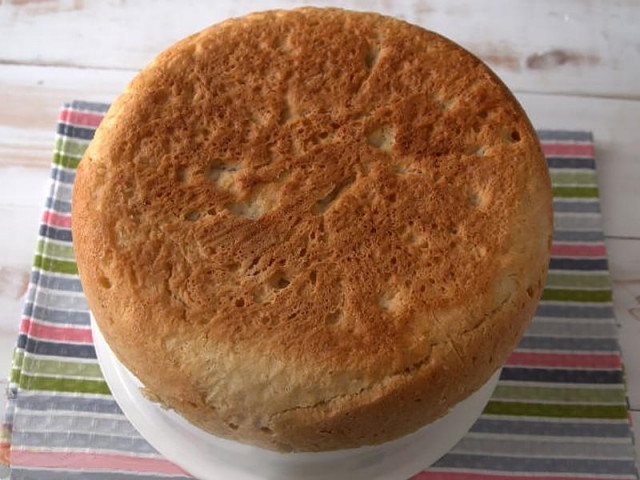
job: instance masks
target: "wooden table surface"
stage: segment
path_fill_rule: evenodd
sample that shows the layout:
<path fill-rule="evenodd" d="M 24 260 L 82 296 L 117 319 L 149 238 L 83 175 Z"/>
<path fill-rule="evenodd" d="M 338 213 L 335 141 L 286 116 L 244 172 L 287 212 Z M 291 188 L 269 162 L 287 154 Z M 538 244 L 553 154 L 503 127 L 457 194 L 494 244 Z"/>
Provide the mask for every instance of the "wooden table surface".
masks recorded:
<path fill-rule="evenodd" d="M 614 289 L 614 305 L 619 325 L 633 420 L 640 425 L 640 231 L 640 99 L 640 3 L 632 0 L 496 0 L 474 1 L 450 0 L 357 0 L 334 2 L 319 0 L 314 5 L 332 5 L 391 14 L 445 34 L 485 60 L 498 73 L 519 98 L 537 128 L 585 129 L 594 132 L 605 232 Z M 171 43 L 212 23 L 255 10 L 303 6 L 304 1 L 228 0 L 213 2 L 190 0 L 178 2 L 167 0 L 0 0 L 0 383 L 5 385 L 19 319 L 45 196 L 58 110 L 63 102 L 75 99 L 111 102 L 140 68 Z"/>

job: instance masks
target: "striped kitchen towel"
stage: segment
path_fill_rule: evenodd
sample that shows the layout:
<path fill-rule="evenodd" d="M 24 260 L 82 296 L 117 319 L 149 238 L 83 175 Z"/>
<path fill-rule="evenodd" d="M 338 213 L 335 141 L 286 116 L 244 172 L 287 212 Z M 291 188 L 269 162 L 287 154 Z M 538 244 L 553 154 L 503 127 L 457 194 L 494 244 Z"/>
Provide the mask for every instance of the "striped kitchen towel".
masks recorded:
<path fill-rule="evenodd" d="M 504 369 L 497 388 L 479 421 L 456 447 L 427 471 L 415 475 L 414 480 L 504 479 L 533 480 L 637 479 L 622 372 L 601 221 L 592 138 L 585 132 L 539 131 L 553 181 L 556 230 L 548 281 L 534 321 Z M 13 363 L 8 404 L 0 446 L 3 457 L 11 463 L 11 479 L 170 479 L 188 478 L 182 470 L 162 458 L 131 426 L 109 393 L 96 360 L 89 325 L 88 310 L 78 277 L 72 249 L 70 203 L 75 171 L 82 154 L 108 106 L 75 101 L 63 108 L 58 126 L 50 192 L 42 220 L 32 274 Z"/>

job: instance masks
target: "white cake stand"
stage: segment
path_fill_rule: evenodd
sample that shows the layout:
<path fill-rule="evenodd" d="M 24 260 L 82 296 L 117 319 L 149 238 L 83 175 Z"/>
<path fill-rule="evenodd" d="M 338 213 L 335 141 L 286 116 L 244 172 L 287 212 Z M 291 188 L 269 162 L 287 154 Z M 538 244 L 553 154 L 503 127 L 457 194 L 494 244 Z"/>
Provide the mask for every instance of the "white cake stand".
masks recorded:
<path fill-rule="evenodd" d="M 108 346 L 92 316 L 91 324 L 96 353 L 105 379 L 114 397 L 128 419 L 148 442 L 169 460 L 201 480 L 323 480 L 329 478 L 335 480 L 405 480 L 431 465 L 453 447 L 467 432 L 478 417 L 491 396 L 499 377 L 499 371 L 479 390 L 456 406 L 444 417 L 412 434 L 378 446 L 318 453 L 293 453 L 283 454 L 219 438 L 199 429 L 171 410 L 166 410 L 145 398 L 140 391 L 141 383 L 117 359 Z"/>

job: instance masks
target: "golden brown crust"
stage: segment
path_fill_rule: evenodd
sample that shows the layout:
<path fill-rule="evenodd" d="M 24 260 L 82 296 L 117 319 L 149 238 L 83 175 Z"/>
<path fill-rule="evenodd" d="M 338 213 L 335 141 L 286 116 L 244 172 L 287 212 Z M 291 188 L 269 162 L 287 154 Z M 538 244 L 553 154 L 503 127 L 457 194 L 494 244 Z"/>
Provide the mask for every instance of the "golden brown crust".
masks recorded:
<path fill-rule="evenodd" d="M 112 106 L 79 166 L 74 190 L 73 228 L 76 256 L 87 298 L 102 332 L 117 356 L 153 393 L 197 425 L 219 435 L 279 450 L 328 450 L 382 442 L 410 432 L 435 419 L 482 385 L 510 354 L 531 318 L 545 278 L 552 227 L 550 181 L 535 133 L 515 99 L 487 67 L 457 45 L 433 33 L 389 17 L 331 9 L 304 9 L 256 14 L 218 24 L 171 47 L 140 73 Z"/>

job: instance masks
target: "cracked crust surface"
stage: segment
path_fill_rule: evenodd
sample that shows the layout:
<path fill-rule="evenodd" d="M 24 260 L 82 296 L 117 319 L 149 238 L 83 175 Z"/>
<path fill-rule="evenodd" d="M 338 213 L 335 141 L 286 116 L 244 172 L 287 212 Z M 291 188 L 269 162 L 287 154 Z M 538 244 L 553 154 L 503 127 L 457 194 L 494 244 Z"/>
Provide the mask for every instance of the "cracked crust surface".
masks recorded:
<path fill-rule="evenodd" d="M 407 434 L 445 414 L 449 408 L 475 391 L 503 364 L 533 315 L 545 277 L 552 229 L 551 192 L 545 161 L 531 125 L 516 100 L 488 68 L 464 49 L 436 34 L 392 18 L 340 10 L 307 8 L 256 14 L 215 25 L 172 46 L 140 73 L 111 107 L 82 160 L 76 175 L 73 204 L 73 231 L 76 256 L 85 293 L 100 328 L 115 354 L 161 402 L 174 408 L 194 424 L 215 434 L 276 450 L 319 451 L 375 444 Z"/>

